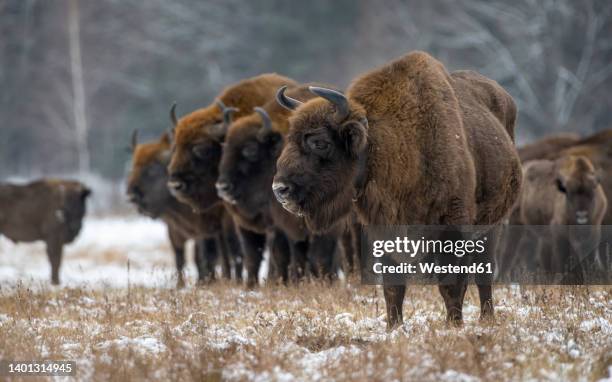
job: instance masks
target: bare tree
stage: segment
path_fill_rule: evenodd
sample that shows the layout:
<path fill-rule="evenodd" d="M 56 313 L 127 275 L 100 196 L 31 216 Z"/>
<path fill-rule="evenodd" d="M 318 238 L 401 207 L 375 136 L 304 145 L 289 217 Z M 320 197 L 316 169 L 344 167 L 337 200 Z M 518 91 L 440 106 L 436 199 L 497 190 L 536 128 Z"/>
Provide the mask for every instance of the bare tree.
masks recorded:
<path fill-rule="evenodd" d="M 69 34 L 70 67 L 73 95 L 73 100 L 72 104 L 75 127 L 75 140 L 77 153 L 78 166 L 80 173 L 87 173 L 90 169 L 90 157 L 88 145 L 88 126 L 85 106 L 86 100 L 81 51 L 79 16 L 79 0 L 69 0 L 68 6 L 69 14 L 68 18 L 69 24 L 68 34 Z"/>

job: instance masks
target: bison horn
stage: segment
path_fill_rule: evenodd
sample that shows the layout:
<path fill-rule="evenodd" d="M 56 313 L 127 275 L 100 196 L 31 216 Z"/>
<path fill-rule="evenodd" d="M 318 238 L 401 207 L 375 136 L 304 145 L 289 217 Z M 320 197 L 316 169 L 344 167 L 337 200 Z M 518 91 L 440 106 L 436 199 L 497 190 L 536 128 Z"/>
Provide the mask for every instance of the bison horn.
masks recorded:
<path fill-rule="evenodd" d="M 233 113 L 234 113 L 240 110 L 239 109 L 234 107 L 228 107 L 223 110 L 223 122 L 225 127 L 227 127 L 232 123 L 233 117 Z"/>
<path fill-rule="evenodd" d="M 134 151 L 137 145 L 138 135 L 138 129 L 136 129 L 132 132 L 131 141 L 131 148 L 132 152 Z"/>
<path fill-rule="evenodd" d="M 285 95 L 285 90 L 286 92 L 287 86 L 285 85 L 278 89 L 276 96 L 276 99 L 279 104 L 285 108 L 289 110 L 294 110 L 302 104 L 302 102 Z"/>
<path fill-rule="evenodd" d="M 309 90 L 314 94 L 326 99 L 333 104 L 336 108 L 336 117 L 337 121 L 342 121 L 347 118 L 350 112 L 349 107 L 348 101 L 345 95 L 338 91 L 321 87 L 309 86 Z"/>
<path fill-rule="evenodd" d="M 170 110 L 170 117 L 172 124 L 173 122 L 173 127 L 176 127 L 178 123 L 178 120 L 176 116 L 176 108 L 177 104 L 178 103 L 174 102 L 171 107 Z"/>
<path fill-rule="evenodd" d="M 215 104 L 221 109 L 223 117 L 223 122 L 226 128 L 227 127 L 232 123 L 232 114 L 235 112 L 239 111 L 239 109 L 234 107 L 227 107 L 221 100 L 217 100 L 216 99 Z"/>
<path fill-rule="evenodd" d="M 260 116 L 263 122 L 263 129 L 267 130 L 271 130 L 272 128 L 272 122 L 270 117 L 266 110 L 260 107 L 255 107 L 254 109 Z"/>

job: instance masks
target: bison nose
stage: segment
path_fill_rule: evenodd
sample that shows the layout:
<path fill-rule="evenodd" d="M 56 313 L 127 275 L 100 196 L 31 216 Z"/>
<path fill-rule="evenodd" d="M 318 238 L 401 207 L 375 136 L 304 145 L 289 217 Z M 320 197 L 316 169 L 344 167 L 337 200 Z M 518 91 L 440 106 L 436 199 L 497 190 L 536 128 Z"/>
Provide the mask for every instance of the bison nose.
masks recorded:
<path fill-rule="evenodd" d="M 174 178 L 170 180 L 169 180 L 167 184 L 169 188 L 171 191 L 180 192 L 185 191 L 186 187 L 186 183 L 184 181 Z"/>
<path fill-rule="evenodd" d="M 582 210 L 576 212 L 576 222 L 581 225 L 589 223 L 588 222 L 588 211 Z"/>
<path fill-rule="evenodd" d="M 138 187 L 136 187 L 138 186 L 128 187 L 127 194 L 129 202 L 133 203 L 137 203 L 141 198 L 142 197 L 142 193 Z"/>
<path fill-rule="evenodd" d="M 232 191 L 234 187 L 232 183 L 225 181 L 217 181 L 215 185 L 216 188 L 218 193 L 222 193 L 224 194 L 228 193 Z"/>
<path fill-rule="evenodd" d="M 287 201 L 293 189 L 291 185 L 281 181 L 275 181 L 272 185 L 272 189 L 274 194 L 278 201 L 282 203 Z"/>

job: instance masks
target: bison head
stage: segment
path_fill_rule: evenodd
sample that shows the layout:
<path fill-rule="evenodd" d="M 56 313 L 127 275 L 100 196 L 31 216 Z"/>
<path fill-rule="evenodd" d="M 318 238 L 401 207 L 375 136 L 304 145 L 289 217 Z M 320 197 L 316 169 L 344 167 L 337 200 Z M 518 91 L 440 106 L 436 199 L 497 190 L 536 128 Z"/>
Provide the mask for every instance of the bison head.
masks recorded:
<path fill-rule="evenodd" d="M 255 107 L 256 113 L 239 119 L 229 127 L 219 169 L 219 178 L 216 184 L 218 195 L 227 202 L 235 206 L 248 215 L 261 211 L 269 203 L 270 189 L 275 170 L 275 165 L 282 146 L 282 135 L 272 127 L 273 123 L 267 111 L 259 107 Z"/>
<path fill-rule="evenodd" d="M 325 231 L 348 214 L 355 199 L 362 191 L 366 157 L 368 124 L 364 108 L 359 104 L 350 100 L 338 91 L 317 87 L 309 87 L 310 91 L 319 96 L 303 104 L 286 96 L 284 87 L 278 90 L 277 99 L 280 104 L 295 111 L 290 120 L 290 126 L 285 145 L 277 162 L 277 171 L 272 188 L 277 199 L 288 211 L 304 217 L 309 228 L 315 231 Z"/>
<path fill-rule="evenodd" d="M 216 193 L 215 185 L 218 175 L 218 167 L 222 151 L 222 143 L 225 135 L 223 119 L 228 118 L 235 109 L 225 107 L 219 100 L 215 105 L 196 111 L 184 117 L 175 125 L 171 159 L 168 168 L 169 179 L 168 186 L 173 195 L 177 197 L 180 201 L 189 204 L 194 210 L 203 211 L 221 202 Z M 174 116 L 172 121 L 177 121 Z"/>
<path fill-rule="evenodd" d="M 136 139 L 137 134 L 135 130 L 132 140 L 132 147 L 133 153 L 132 168 L 128 180 L 127 192 L 130 201 L 136 205 L 140 213 L 156 218 L 159 217 L 173 200 L 173 198 L 167 187 L 168 177 L 166 168 L 170 158 L 170 140 L 168 134 L 163 134 L 159 141 L 142 144 L 137 144 Z"/>
<path fill-rule="evenodd" d="M 593 165 L 585 156 L 569 156 L 559 160 L 556 181 L 557 188 L 565 197 L 565 209 L 564 213 L 566 220 L 563 224 L 576 225 L 597 224 L 592 220 L 602 213 L 597 209 L 600 209 L 607 203 L 601 200 L 603 193 L 601 192 L 599 180 Z"/>
<path fill-rule="evenodd" d="M 68 242 L 72 241 L 77 235 L 81 228 L 83 218 L 86 212 L 86 203 L 87 197 L 91 195 L 91 190 L 80 182 L 74 181 L 63 181 L 60 187 L 61 203 L 61 208 L 55 213 L 64 223 L 64 227 L 67 231 L 64 231 L 64 240 Z"/>

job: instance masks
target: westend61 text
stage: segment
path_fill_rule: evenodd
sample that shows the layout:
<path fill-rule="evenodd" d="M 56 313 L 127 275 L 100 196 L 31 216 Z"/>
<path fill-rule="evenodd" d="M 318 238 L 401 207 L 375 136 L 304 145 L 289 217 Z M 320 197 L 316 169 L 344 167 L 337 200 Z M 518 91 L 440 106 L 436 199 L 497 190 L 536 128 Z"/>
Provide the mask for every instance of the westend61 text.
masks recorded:
<path fill-rule="evenodd" d="M 384 265 L 380 263 L 373 264 L 373 270 L 375 274 L 493 274 L 493 268 L 492 263 L 488 262 L 474 263 L 470 265 L 438 265 L 431 263 L 420 263 L 416 264 L 410 263 L 402 263 L 394 265 Z"/>

